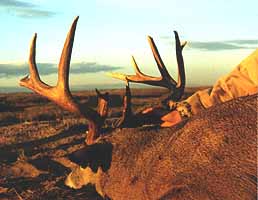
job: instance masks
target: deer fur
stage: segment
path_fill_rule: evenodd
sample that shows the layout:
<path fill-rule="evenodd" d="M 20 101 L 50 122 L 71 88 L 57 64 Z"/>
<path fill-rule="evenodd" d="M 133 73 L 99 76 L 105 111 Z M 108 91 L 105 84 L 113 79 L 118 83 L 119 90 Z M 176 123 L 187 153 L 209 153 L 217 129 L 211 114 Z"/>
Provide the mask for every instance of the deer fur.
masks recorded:
<path fill-rule="evenodd" d="M 203 111 L 197 115 L 171 128 L 162 128 L 117 129 L 110 135 L 105 137 L 96 144 L 89 146 L 70 155 L 69 158 L 80 166 L 69 174 L 65 182 L 69 187 L 78 188 L 88 184 L 94 184 L 98 193 L 102 196 L 117 200 L 125 199 L 140 200 L 162 199 L 175 200 L 256 200 L 257 196 L 257 179 L 257 94 L 250 96 L 238 98 Z"/>

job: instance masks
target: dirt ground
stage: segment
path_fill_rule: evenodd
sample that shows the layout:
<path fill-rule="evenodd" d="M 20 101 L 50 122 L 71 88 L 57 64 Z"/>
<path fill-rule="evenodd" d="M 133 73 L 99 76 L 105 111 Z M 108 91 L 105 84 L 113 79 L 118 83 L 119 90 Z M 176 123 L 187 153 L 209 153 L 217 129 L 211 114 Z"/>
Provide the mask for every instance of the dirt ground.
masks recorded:
<path fill-rule="evenodd" d="M 44 98 L 32 93 L 13 93 L 9 94 L 0 94 L 0 174 L 0 199 L 16 199 L 20 200 L 25 199 L 89 199 L 101 199 L 97 194 L 92 186 L 86 186 L 79 190 L 74 190 L 69 188 L 64 185 L 64 180 L 74 166 L 74 163 L 62 159 L 66 156 L 84 146 L 85 133 L 87 129 L 87 123 L 85 119 L 61 109 L 53 103 Z M 166 93 L 166 90 L 156 89 L 132 89 L 133 100 L 133 111 L 137 112 L 151 106 L 158 105 Z M 121 116 L 122 106 L 122 97 L 124 93 L 123 89 L 119 90 L 108 90 L 111 96 L 109 116 L 105 126 L 110 126 L 112 122 Z M 85 103 L 89 106 L 96 107 L 97 103 L 97 99 L 94 91 L 74 92 L 74 97 L 82 103 Z M 199 88 L 187 88 L 185 94 L 185 98 L 190 95 Z"/>

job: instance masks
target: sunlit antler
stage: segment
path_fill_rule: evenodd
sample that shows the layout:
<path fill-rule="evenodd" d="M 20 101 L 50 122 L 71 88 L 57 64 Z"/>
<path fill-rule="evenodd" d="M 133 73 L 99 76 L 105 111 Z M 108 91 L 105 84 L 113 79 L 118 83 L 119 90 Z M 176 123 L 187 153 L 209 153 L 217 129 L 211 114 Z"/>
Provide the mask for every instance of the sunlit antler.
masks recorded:
<path fill-rule="evenodd" d="M 89 122 L 89 130 L 86 141 L 87 144 L 91 144 L 99 135 L 100 129 L 106 116 L 107 108 L 107 100 L 99 95 L 97 96 L 102 99 L 99 104 L 99 110 L 98 112 L 90 108 L 85 105 L 82 105 L 75 101 L 73 98 L 69 88 L 69 70 L 73 44 L 74 38 L 77 22 L 79 17 L 76 17 L 72 24 L 67 36 L 63 49 L 58 68 L 58 78 L 57 85 L 53 87 L 48 85 L 41 80 L 38 72 L 35 59 L 36 51 L 36 41 L 37 35 L 35 34 L 32 40 L 30 48 L 29 61 L 28 60 L 29 66 L 30 75 L 20 80 L 20 85 L 26 87 L 56 103 L 61 107 L 67 110 L 81 115 L 85 117 Z"/>
<path fill-rule="evenodd" d="M 135 75 L 128 75 L 117 73 L 108 73 L 108 75 L 113 76 L 111 77 L 126 81 L 126 78 L 129 82 L 142 83 L 150 85 L 163 87 L 167 88 L 172 91 L 171 99 L 177 101 L 180 99 L 183 94 L 185 86 L 185 74 L 184 63 L 182 53 L 182 51 L 186 43 L 181 44 L 180 41 L 178 34 L 176 31 L 174 31 L 176 43 L 176 52 L 178 67 L 178 80 L 177 82 L 171 77 L 166 68 L 163 62 L 156 46 L 152 37 L 148 36 L 148 41 L 150 45 L 151 49 L 159 70 L 161 75 L 160 77 L 153 77 L 145 74 L 141 72 L 133 56 L 132 59 L 132 63 L 135 71 Z"/>

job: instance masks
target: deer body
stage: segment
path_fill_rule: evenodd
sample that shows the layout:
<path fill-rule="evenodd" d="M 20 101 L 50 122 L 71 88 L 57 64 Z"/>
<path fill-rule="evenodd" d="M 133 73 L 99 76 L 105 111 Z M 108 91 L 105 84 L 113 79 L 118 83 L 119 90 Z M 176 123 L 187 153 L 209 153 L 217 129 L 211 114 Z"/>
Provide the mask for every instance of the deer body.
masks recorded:
<path fill-rule="evenodd" d="M 80 115 L 88 120 L 89 129 L 86 140 L 86 147 L 69 155 L 69 159 L 79 165 L 67 177 L 65 184 L 76 189 L 88 184 L 94 184 L 98 193 L 102 196 L 117 200 L 129 199 L 134 200 L 169 199 L 178 200 L 243 200 L 256 199 L 257 170 L 256 165 L 257 157 L 256 153 L 257 123 L 257 95 L 235 99 L 229 102 L 215 106 L 200 113 L 188 121 L 183 122 L 174 127 L 165 129 L 155 128 L 121 129 L 117 129 L 110 135 L 98 140 L 100 132 L 108 111 L 108 95 L 99 95 L 99 105 L 97 111 L 77 101 L 73 97 L 69 87 L 69 70 L 74 36 L 78 17 L 76 17 L 68 33 L 64 46 L 59 64 L 57 85 L 53 87 L 43 82 L 40 78 L 36 64 L 36 34 L 33 38 L 30 50 L 29 62 L 30 75 L 20 80 L 20 85 L 30 89 L 54 102 L 62 108 Z M 141 72 L 133 57 L 132 59 L 136 75 L 110 74 L 114 77 L 129 82 L 143 83 L 168 88 L 172 92 L 169 98 L 178 101 L 183 94 L 185 85 L 185 73 L 182 53 L 185 43 L 181 44 L 177 32 L 175 32 L 176 50 L 178 65 L 178 81 L 176 82 L 169 74 L 159 54 L 156 46 L 152 38 L 148 37 L 151 48 L 161 76 L 157 77 L 149 76 Z M 128 110 L 128 104 L 124 110 Z"/>
<path fill-rule="evenodd" d="M 117 130 L 109 136 L 105 138 L 103 144 L 112 144 L 112 149 L 109 156 L 104 155 L 105 158 L 110 156 L 110 164 L 104 168 L 99 159 L 94 165 L 91 160 L 86 161 L 88 156 L 87 152 L 91 152 L 95 150 L 88 150 L 81 154 L 77 151 L 74 156 L 81 155 L 80 164 L 84 165 L 86 171 L 81 170 L 80 176 L 88 175 L 89 168 L 98 169 L 96 173 L 89 173 L 93 176 L 97 191 L 103 196 L 105 195 L 112 199 L 176 199 L 180 200 L 193 199 L 216 200 L 214 199 L 233 200 L 243 200 L 256 199 L 256 190 L 257 172 L 256 163 L 257 157 L 256 153 L 257 115 L 257 95 L 247 97 L 243 97 L 214 107 L 199 114 L 188 121 L 171 128 L 155 130 L 141 130 L 129 129 Z M 71 177 L 72 172 L 66 180 L 66 184 L 71 186 L 73 180 Z M 85 183 L 80 182 L 81 186 L 90 182 L 89 178 Z"/>

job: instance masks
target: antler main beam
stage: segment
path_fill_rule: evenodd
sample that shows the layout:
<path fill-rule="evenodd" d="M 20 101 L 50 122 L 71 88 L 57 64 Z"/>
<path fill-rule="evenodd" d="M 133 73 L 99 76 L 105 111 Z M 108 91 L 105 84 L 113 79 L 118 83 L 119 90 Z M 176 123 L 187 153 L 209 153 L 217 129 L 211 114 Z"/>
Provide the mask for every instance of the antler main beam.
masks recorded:
<path fill-rule="evenodd" d="M 36 42 L 37 34 L 35 34 L 32 40 L 30 48 L 29 61 L 28 60 L 30 74 L 24 78 L 20 80 L 20 85 L 29 89 L 45 97 L 54 102 L 64 109 L 79 114 L 83 116 L 88 120 L 89 124 L 89 129 L 88 134 L 86 139 L 86 143 L 89 144 L 93 143 L 95 139 L 99 136 L 100 129 L 103 123 L 103 116 L 106 116 L 84 105 L 82 105 L 75 101 L 73 98 L 69 88 L 69 75 L 70 63 L 73 45 L 76 27 L 79 17 L 76 17 L 73 22 L 71 27 L 67 35 L 59 63 L 58 70 L 58 80 L 56 86 L 50 86 L 45 83 L 41 80 L 37 69 L 36 60 Z M 103 99 L 101 104 L 102 110 L 101 112 L 106 113 L 103 109 L 107 109 L 107 100 Z M 98 94 L 99 98 L 102 97 Z"/>
<path fill-rule="evenodd" d="M 133 56 L 132 57 L 132 64 L 134 68 L 135 74 L 136 75 L 129 75 L 118 73 L 108 73 L 108 75 L 114 78 L 126 81 L 138 83 L 142 83 L 150 85 L 163 87 L 167 88 L 172 91 L 174 95 L 170 96 L 174 100 L 179 100 L 183 94 L 185 86 L 185 74 L 184 63 L 182 53 L 182 51 L 187 42 L 185 42 L 181 44 L 178 34 L 176 31 L 174 31 L 176 43 L 176 52 L 178 67 L 178 80 L 177 82 L 171 77 L 166 68 L 162 60 L 154 41 L 152 37 L 148 36 L 148 41 L 150 45 L 151 49 L 159 70 L 161 75 L 160 77 L 153 77 L 145 74 L 141 72 Z"/>

